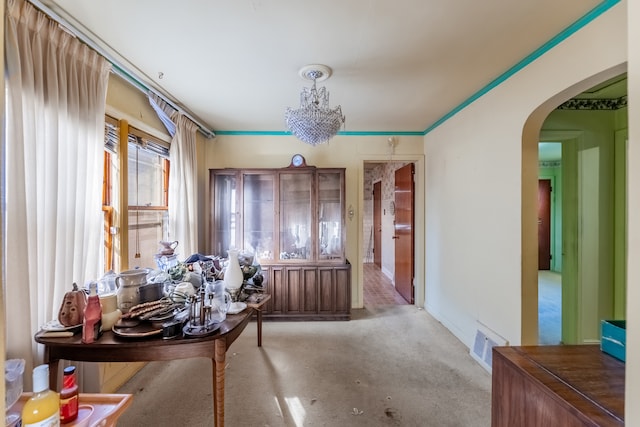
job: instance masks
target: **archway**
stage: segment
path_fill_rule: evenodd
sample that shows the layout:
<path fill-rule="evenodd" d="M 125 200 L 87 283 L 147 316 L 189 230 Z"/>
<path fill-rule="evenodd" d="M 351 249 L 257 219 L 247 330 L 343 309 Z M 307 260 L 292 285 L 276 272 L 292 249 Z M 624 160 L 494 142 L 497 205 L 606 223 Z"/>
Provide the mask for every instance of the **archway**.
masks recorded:
<path fill-rule="evenodd" d="M 622 63 L 575 84 L 552 97 L 535 109 L 528 118 L 523 128 L 522 145 L 522 160 L 521 169 L 522 173 L 521 190 L 522 197 L 521 202 L 522 221 L 521 234 L 522 258 L 521 283 L 522 345 L 536 345 L 538 338 L 538 300 L 537 279 L 538 275 L 537 218 L 538 154 L 538 145 L 543 124 L 547 117 L 558 105 L 598 84 L 626 72 L 626 63 Z"/>

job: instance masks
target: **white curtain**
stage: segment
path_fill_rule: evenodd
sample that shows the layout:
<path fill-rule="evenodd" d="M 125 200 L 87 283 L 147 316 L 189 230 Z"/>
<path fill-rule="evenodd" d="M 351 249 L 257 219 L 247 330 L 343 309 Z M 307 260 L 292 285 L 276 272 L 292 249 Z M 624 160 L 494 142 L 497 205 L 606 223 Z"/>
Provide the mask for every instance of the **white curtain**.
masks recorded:
<path fill-rule="evenodd" d="M 170 240 L 177 240 L 179 244 L 179 251 L 186 258 L 193 254 L 198 253 L 198 245 L 197 230 L 198 226 L 197 205 L 197 156 L 196 139 L 197 125 L 165 102 L 162 98 L 150 91 L 148 95 L 150 104 L 154 109 L 172 137 L 170 149 L 169 199 L 168 203 L 169 223 L 169 234 Z"/>
<path fill-rule="evenodd" d="M 110 65 L 100 56 L 61 29 L 30 4 L 22 0 L 7 0 L 5 45 L 6 65 L 6 163 L 3 167 L 6 181 L 6 308 L 6 357 L 26 359 L 25 387 L 31 383 L 31 368 L 42 362 L 42 349 L 32 337 L 45 322 L 56 318 L 65 292 L 71 290 L 73 281 L 82 287 L 87 281 L 101 277 L 100 266 L 102 214 L 101 209 L 105 100 Z"/>
<path fill-rule="evenodd" d="M 170 240 L 178 240 L 180 251 L 185 259 L 193 254 L 198 253 L 198 241 L 197 234 L 198 226 L 197 203 L 197 162 L 196 139 L 197 125 L 179 112 L 175 112 L 171 118 L 176 126 L 176 132 L 171 142 L 170 149 L 170 166 L 168 203 Z"/>

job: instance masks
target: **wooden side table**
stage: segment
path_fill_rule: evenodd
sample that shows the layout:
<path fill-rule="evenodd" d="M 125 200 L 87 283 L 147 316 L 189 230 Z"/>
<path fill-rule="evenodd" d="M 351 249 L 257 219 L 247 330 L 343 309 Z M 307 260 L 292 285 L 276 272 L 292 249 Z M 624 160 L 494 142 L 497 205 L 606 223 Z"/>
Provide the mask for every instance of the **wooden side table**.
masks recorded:
<path fill-rule="evenodd" d="M 99 427 L 115 427 L 119 418 L 130 405 L 133 399 L 132 394 L 119 394 L 79 393 L 79 405 L 87 404 L 93 406 L 93 412 L 90 417 L 88 425 Z M 31 395 L 31 393 L 23 393 L 18 401 L 11 407 L 9 412 L 13 412 L 20 413 L 25 403 Z M 75 426 L 77 422 L 73 422 L 64 425 L 71 427 Z"/>
<path fill-rule="evenodd" d="M 258 347 L 262 347 L 262 309 L 264 305 L 271 299 L 271 294 L 262 294 L 259 296 L 260 300 L 254 303 L 247 303 L 248 306 L 252 308 L 256 311 L 257 331 L 257 337 Z"/>
<path fill-rule="evenodd" d="M 141 339 L 133 339 L 118 337 L 111 331 L 106 331 L 99 340 L 90 344 L 83 344 L 79 335 L 59 338 L 49 337 L 39 332 L 35 336 L 36 342 L 44 345 L 44 362 L 50 365 L 50 389 L 57 389 L 57 377 L 59 361 L 64 360 L 99 362 L 128 362 L 151 361 L 166 361 L 196 357 L 206 357 L 212 360 L 212 374 L 214 425 L 218 427 L 224 427 L 224 392 L 226 351 L 229 347 L 242 332 L 253 316 L 254 311 L 258 311 L 258 345 L 261 345 L 261 308 L 270 298 L 265 294 L 260 301 L 253 303 L 240 313 L 228 315 L 218 331 L 211 335 L 200 337 L 178 337 L 168 340 L 154 336 Z"/>

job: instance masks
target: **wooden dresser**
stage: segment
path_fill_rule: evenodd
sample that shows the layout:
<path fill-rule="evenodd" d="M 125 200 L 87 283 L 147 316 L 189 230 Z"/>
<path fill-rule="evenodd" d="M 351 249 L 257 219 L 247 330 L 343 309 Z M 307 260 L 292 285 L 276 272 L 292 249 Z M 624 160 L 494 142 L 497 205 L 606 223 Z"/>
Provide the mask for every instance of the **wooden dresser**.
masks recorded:
<path fill-rule="evenodd" d="M 518 427 L 624 426 L 624 405 L 625 367 L 624 363 L 601 351 L 598 345 L 569 345 L 557 346 L 494 347 L 492 366 L 492 427 Z"/>

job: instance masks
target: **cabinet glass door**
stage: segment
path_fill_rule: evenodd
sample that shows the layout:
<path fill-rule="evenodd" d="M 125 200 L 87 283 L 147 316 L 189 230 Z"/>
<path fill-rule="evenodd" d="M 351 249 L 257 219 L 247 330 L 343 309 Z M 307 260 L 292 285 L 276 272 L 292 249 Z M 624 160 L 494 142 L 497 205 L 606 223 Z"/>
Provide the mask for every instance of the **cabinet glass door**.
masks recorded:
<path fill-rule="evenodd" d="M 324 260 L 339 259 L 343 257 L 342 226 L 343 219 L 341 174 L 337 172 L 320 172 L 318 175 L 318 238 L 317 242 L 318 246 L 318 256 L 320 260 Z"/>
<path fill-rule="evenodd" d="M 213 233 L 214 237 L 212 251 L 212 255 L 217 255 L 226 257 L 228 249 L 232 247 L 237 247 L 237 240 L 239 231 L 237 218 L 238 204 L 237 198 L 238 196 L 237 179 L 236 175 L 217 174 L 215 177 L 213 201 L 213 213 L 215 220 L 213 223 L 214 231 Z"/>
<path fill-rule="evenodd" d="M 245 174 L 243 177 L 243 209 L 244 217 L 243 221 L 244 233 L 243 232 L 244 244 L 243 249 L 253 252 L 259 260 L 274 260 L 274 220 L 275 216 L 274 193 L 274 174 Z"/>
<path fill-rule="evenodd" d="M 280 177 L 279 196 L 280 208 L 280 244 L 279 259 L 284 260 L 306 260 L 312 258 L 311 250 L 312 218 L 311 204 L 312 174 L 308 173 L 281 173 Z"/>

